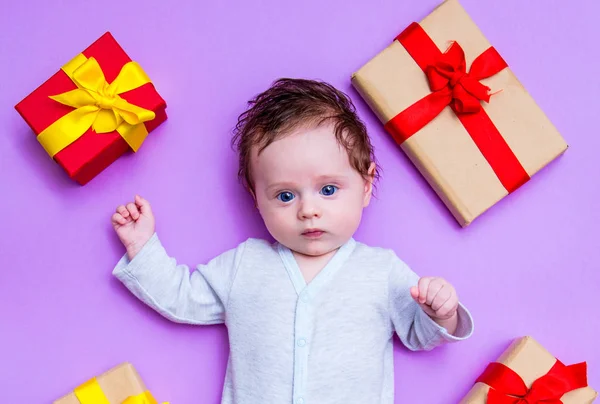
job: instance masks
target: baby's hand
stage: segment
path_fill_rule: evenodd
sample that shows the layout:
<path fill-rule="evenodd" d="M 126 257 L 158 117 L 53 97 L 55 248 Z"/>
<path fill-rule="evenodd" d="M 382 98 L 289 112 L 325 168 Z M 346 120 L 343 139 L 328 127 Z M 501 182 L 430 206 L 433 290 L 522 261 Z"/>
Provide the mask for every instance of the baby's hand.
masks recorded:
<path fill-rule="evenodd" d="M 120 240 L 126 248 L 129 259 L 133 259 L 155 232 L 155 220 L 149 202 L 136 194 L 134 203 L 129 203 L 125 206 L 121 205 L 116 209 L 116 213 L 113 214 L 111 222 Z"/>
<path fill-rule="evenodd" d="M 412 297 L 429 316 L 435 320 L 448 320 L 453 318 L 457 312 L 459 300 L 456 291 L 452 285 L 442 278 L 436 277 L 423 277 L 419 279 L 418 286 L 411 287 L 410 292 Z"/>

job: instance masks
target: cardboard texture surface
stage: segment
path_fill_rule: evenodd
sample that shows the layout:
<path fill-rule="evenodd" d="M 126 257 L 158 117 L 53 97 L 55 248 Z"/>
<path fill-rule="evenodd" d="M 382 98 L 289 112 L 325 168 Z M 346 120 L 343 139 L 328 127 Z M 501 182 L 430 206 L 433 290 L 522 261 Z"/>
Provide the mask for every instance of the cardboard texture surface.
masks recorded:
<path fill-rule="evenodd" d="M 403 143 L 401 147 L 462 226 L 466 226 L 508 194 L 506 190 L 453 111 L 448 106 L 435 119 Z M 509 66 L 498 74 L 480 81 L 494 92 L 501 91 L 492 96 L 489 104 L 483 103 L 484 109 L 530 177 L 567 150 L 567 144 L 555 127 L 514 75 Z M 426 76 L 406 50 L 398 41 L 394 40 L 391 44 L 352 75 L 352 83 L 383 124 L 431 92 Z M 457 41 L 465 51 L 468 70 L 474 59 L 491 45 L 457 0 L 447 0 L 419 23 L 441 51 L 445 51 L 452 41 Z"/>
<path fill-rule="evenodd" d="M 146 386 L 133 366 L 129 363 L 123 363 L 109 370 L 96 378 L 106 397 L 111 404 L 120 404 L 130 396 L 138 395 L 146 391 Z M 53 402 L 55 404 L 81 404 L 73 392 L 72 392 Z M 83 383 L 87 380 L 81 380 L 80 383 Z"/>

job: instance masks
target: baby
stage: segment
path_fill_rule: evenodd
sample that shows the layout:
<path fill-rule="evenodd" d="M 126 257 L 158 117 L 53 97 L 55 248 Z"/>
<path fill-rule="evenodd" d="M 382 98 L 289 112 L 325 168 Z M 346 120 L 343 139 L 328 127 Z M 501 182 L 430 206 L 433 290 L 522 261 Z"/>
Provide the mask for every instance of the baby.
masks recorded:
<path fill-rule="evenodd" d="M 197 325 L 226 324 L 231 348 L 221 403 L 327 404 L 332 403 L 394 403 L 393 335 L 397 334 L 404 345 L 411 350 L 429 350 L 441 344 L 466 339 L 472 334 L 473 324 L 470 314 L 460 303 L 452 285 L 440 277 L 419 277 L 391 250 L 368 246 L 352 238 L 360 223 L 363 209 L 369 205 L 374 183 L 378 176 L 373 150 L 365 127 L 347 96 L 327 83 L 297 79 L 281 79 L 249 103 L 249 109 L 240 116 L 233 140 L 239 154 L 239 176 L 251 194 L 268 230 L 276 242 L 249 239 L 191 272 L 168 255 L 155 232 L 155 221 L 150 203 L 138 195 L 132 203 L 117 208 L 111 222 L 126 251 L 112 273 L 138 298 L 172 321 Z"/>

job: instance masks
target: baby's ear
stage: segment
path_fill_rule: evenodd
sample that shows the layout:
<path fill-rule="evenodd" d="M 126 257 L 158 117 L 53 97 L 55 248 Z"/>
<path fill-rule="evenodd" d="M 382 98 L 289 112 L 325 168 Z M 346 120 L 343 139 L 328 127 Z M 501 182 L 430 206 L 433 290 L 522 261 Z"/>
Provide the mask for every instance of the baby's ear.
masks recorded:
<path fill-rule="evenodd" d="M 371 163 L 368 170 L 368 177 L 370 178 L 371 182 L 372 183 L 375 177 L 377 167 L 375 162 L 371 162 Z"/>
<path fill-rule="evenodd" d="M 367 173 L 367 177 L 365 178 L 364 201 L 364 207 L 367 207 L 369 205 L 372 195 L 373 187 L 373 183 L 375 178 L 376 170 L 376 166 L 375 162 L 372 162 Z"/>

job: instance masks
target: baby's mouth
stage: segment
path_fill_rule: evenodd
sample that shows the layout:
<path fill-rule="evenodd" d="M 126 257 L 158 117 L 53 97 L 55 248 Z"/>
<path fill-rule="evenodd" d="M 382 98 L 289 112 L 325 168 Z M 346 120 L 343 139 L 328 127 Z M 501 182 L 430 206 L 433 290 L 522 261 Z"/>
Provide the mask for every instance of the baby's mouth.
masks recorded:
<path fill-rule="evenodd" d="M 302 236 L 312 239 L 320 238 L 325 232 L 323 230 L 314 228 L 310 228 L 312 229 L 308 229 L 303 232 L 302 231 Z"/>

